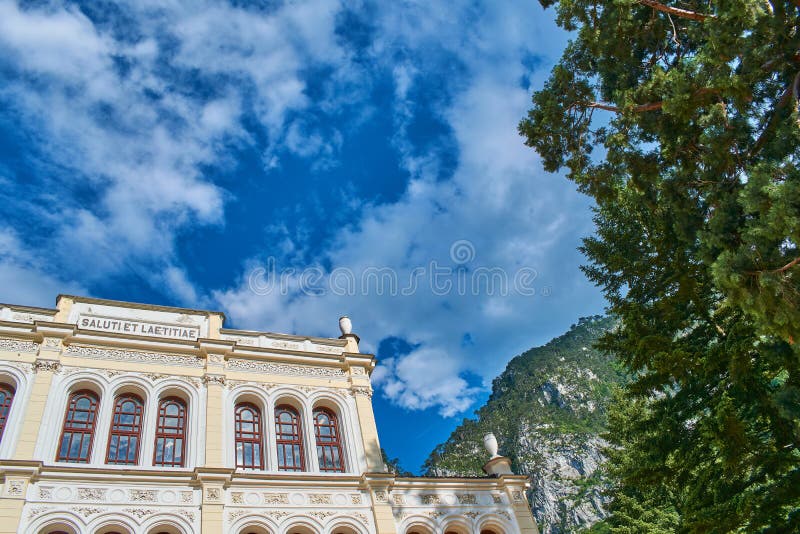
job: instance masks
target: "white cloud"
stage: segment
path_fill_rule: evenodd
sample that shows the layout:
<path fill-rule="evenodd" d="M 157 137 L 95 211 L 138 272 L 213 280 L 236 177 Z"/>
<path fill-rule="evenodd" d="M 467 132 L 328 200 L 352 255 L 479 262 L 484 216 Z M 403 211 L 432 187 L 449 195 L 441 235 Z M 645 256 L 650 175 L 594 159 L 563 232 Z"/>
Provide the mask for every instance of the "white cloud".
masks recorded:
<path fill-rule="evenodd" d="M 364 207 L 362 218 L 341 229 L 323 254 L 333 268 L 354 272 L 357 280 L 369 267 L 391 267 L 402 284 L 411 277 L 415 267 L 428 267 L 432 261 L 451 266 L 450 244 L 466 238 L 473 244 L 476 256 L 468 267 L 499 267 L 511 277 L 522 267 L 533 268 L 535 295 L 459 295 L 456 288 L 444 296 L 435 294 L 426 284 L 409 297 L 370 294 L 309 296 L 295 289 L 286 297 L 257 295 L 245 281 L 213 295 L 237 323 L 247 327 L 334 335 L 336 316 L 348 312 L 366 350 L 375 350 L 377 341 L 388 336 L 402 337 L 417 348 L 409 354 L 390 357 L 375 372 L 374 381 L 390 401 L 410 409 L 437 407 L 444 416 L 454 415 L 470 408 L 479 390 L 466 379 L 471 373 L 488 382 L 512 355 L 561 331 L 580 314 L 600 312 L 601 300 L 579 272 L 578 238 L 591 232 L 588 202 L 577 194 L 565 179 L 545 174 L 534 152 L 523 145 L 515 127 L 529 106 L 530 90 L 519 83 L 526 73 L 521 56 L 549 48 L 556 33 L 553 27 L 542 27 L 538 33 L 528 32 L 529 6 L 488 6 L 481 13 L 430 3 L 387 7 L 379 26 L 376 53 L 390 56 L 401 46 L 409 59 L 394 67 L 396 144 L 412 177 L 403 196 L 395 203 Z M 438 111 L 452 129 L 458 148 L 458 165 L 452 178 L 441 182 L 435 175 L 435 155 L 417 154 L 405 131 L 415 112 L 407 96 L 429 66 L 422 65 L 434 54 L 449 55 L 466 70 L 465 81 L 454 81 L 453 97 Z M 479 25 L 468 19 L 481 15 Z"/>
<path fill-rule="evenodd" d="M 336 139 L 325 140 L 311 127 L 289 129 L 286 115 L 309 107 L 303 70 L 327 63 L 345 72 L 349 60 L 335 38 L 335 18 L 339 4 L 329 0 L 310 0 L 304 3 L 292 3 L 271 12 L 257 12 L 211 3 L 161 3 L 131 2 L 116 7 L 126 14 L 125 35 L 118 35 L 110 25 L 96 25 L 77 8 L 53 6 L 24 8 L 13 2 L 0 2 L 0 50 L 6 70 L 15 72 L 0 86 L 0 97 L 42 151 L 36 192 L 49 200 L 48 208 L 34 208 L 40 227 L 38 241 L 49 235 L 49 248 L 60 271 L 90 284 L 140 264 L 149 269 L 182 269 L 176 250 L 176 237 L 186 226 L 223 224 L 227 193 L 201 171 L 207 165 L 224 165 L 231 145 L 254 142 L 241 123 L 245 99 L 254 107 L 260 126 L 270 134 L 270 152 L 277 163 L 278 146 L 309 158 L 318 153 L 332 161 L 338 146 Z M 181 75 L 217 76 L 215 91 L 205 95 L 202 87 L 178 87 Z M 175 280 L 174 294 L 186 300 L 199 298 L 185 278 L 181 282 L 167 271 L 153 280 Z M 85 269 L 86 258 L 92 258 L 92 269 Z"/>

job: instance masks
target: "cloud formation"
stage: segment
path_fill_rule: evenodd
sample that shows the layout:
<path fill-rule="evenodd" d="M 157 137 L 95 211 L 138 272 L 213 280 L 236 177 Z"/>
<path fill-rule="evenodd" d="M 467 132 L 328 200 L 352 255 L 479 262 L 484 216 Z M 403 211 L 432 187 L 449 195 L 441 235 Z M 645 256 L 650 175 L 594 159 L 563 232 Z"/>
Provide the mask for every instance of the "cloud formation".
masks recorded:
<path fill-rule="evenodd" d="M 0 132 L 13 139 L 15 156 L 0 159 L 5 225 L 0 231 L 0 285 L 7 288 L 1 300 L 49 306 L 55 292 L 92 292 L 112 280 L 117 285 L 145 283 L 147 290 L 127 292 L 129 298 L 156 293 L 177 304 L 223 308 L 238 327 L 335 336 L 337 316 L 348 312 L 367 350 L 376 350 L 380 340 L 393 335 L 412 345 L 410 354 L 389 355 L 372 378 L 384 397 L 407 409 L 433 408 L 448 416 L 466 412 L 511 355 L 566 328 L 578 315 L 600 312 L 602 302 L 577 269 L 579 238 L 591 231 L 589 205 L 564 179 L 544 173 L 534 153 L 522 145 L 515 126 L 529 106 L 530 94 L 566 41 L 539 6 L 518 2 L 425 2 L 341 3 L 330 0 L 310 0 L 290 3 L 146 2 L 25 7 L 9 2 L 0 6 Z M 534 294 L 453 291 L 438 295 L 422 277 L 414 294 L 390 296 L 371 289 L 354 295 L 310 295 L 301 290 L 303 268 L 314 267 L 317 285 L 331 287 L 337 273 L 390 269 L 402 284 L 433 262 L 467 276 L 482 268 L 533 272 Z M 205 232 L 226 235 L 234 220 L 249 214 L 256 226 L 245 225 L 249 247 L 232 248 L 233 266 L 210 278 L 206 268 L 222 255 L 217 251 L 187 252 L 187 242 L 203 242 Z M 251 274 L 268 263 L 296 270 L 286 276 L 287 292 L 254 292 Z M 303 203 L 272 208 L 267 218 L 254 216 L 296 181 L 303 190 Z M 475 253 L 467 262 L 453 261 L 451 245 L 467 240 Z M 390 135 L 359 137 L 368 124 L 388 122 Z M 314 179 L 339 166 L 340 182 Z M 358 139 L 358 158 L 346 160 L 342 153 Z M 389 152 L 397 158 L 374 163 L 371 156 Z M 366 168 L 375 175 L 355 180 Z M 311 178 L 300 182 L 298 170 Z"/>

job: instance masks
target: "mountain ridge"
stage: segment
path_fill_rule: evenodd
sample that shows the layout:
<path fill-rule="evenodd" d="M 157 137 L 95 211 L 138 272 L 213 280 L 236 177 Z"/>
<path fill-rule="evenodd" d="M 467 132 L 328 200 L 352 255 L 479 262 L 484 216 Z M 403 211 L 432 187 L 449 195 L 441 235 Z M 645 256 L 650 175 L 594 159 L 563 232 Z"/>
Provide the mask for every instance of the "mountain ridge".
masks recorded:
<path fill-rule="evenodd" d="M 423 466 L 428 476 L 465 476 L 482 474 L 481 468 L 486 459 L 481 437 L 491 431 L 497 436 L 501 453 L 511 458 L 514 472 L 531 476 L 532 484 L 529 494 L 533 513 L 543 534 L 559 534 L 580 531 L 605 517 L 606 499 L 602 493 L 602 482 L 598 468 L 604 460 L 602 449 L 607 445 L 600 435 L 605 431 L 606 411 L 613 389 L 627 381 L 624 371 L 614 358 L 595 348 L 596 340 L 615 325 L 614 319 L 602 316 L 580 318 L 567 332 L 543 345 L 528 350 L 512 359 L 501 374 L 492 381 L 492 392 L 485 404 L 475 412 L 476 419 L 464 419 L 445 442 L 435 448 Z"/>

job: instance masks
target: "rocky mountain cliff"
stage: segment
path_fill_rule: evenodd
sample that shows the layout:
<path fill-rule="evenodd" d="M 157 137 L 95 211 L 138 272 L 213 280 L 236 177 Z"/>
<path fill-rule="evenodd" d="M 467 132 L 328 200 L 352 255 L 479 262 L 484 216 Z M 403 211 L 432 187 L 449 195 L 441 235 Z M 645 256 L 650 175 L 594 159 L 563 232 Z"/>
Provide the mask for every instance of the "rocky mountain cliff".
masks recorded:
<path fill-rule="evenodd" d="M 500 444 L 500 453 L 513 459 L 515 473 L 530 475 L 532 482 L 530 493 L 533 514 L 543 534 L 577 533 L 606 516 L 597 466 L 604 460 L 601 451 L 605 444 L 599 436 L 604 430 L 606 409 L 613 385 L 625 382 L 625 375 L 613 359 L 592 347 L 601 334 L 613 326 L 612 319 L 597 316 L 582 319 L 565 334 L 540 347 L 531 349 L 510 361 L 505 371 L 493 381 L 492 393 L 486 404 L 476 412 L 477 420 L 464 420 L 446 442 L 437 446 L 426 462 L 427 474 L 435 476 L 482 475 L 481 467 L 487 458 L 482 442 L 484 433 L 494 432 Z"/>

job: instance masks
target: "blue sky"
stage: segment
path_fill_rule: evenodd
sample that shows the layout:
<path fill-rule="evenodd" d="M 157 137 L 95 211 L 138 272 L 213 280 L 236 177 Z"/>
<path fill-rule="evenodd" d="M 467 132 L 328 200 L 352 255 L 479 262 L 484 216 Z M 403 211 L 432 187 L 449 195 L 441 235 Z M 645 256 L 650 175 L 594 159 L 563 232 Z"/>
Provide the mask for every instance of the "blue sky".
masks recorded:
<path fill-rule="evenodd" d="M 365 349 L 382 359 L 374 375 L 376 413 L 384 447 L 415 471 L 435 445 L 486 399 L 492 381 L 511 357 L 566 330 L 578 317 L 603 312 L 602 298 L 580 273 L 579 239 L 592 231 L 590 204 L 562 177 L 545 173 L 535 153 L 524 146 L 515 128 L 568 40 L 537 2 L 338 2 L 331 0 L 281 2 L 0 2 L 0 301 L 52 307 L 57 293 L 76 293 L 108 298 L 223 310 L 234 327 L 309 335 L 338 336 L 337 318 L 348 313 Z"/>

